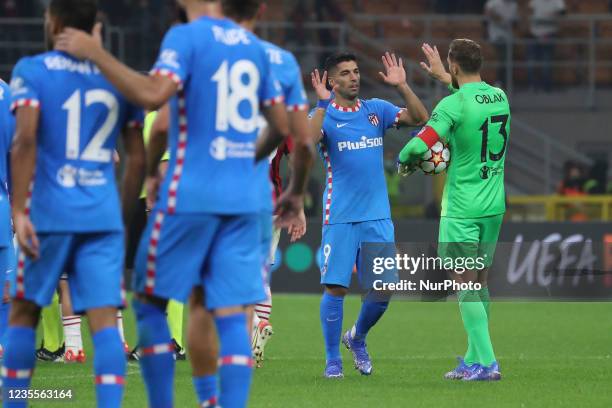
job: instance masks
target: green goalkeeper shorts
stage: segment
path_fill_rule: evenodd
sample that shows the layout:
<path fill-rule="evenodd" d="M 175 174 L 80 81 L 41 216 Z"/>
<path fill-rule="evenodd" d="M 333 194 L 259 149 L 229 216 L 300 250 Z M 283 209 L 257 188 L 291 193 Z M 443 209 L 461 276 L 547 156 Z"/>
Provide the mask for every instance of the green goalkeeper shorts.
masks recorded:
<path fill-rule="evenodd" d="M 457 266 L 460 261 L 465 269 L 482 269 L 490 267 L 493 261 L 498 238 L 504 215 L 501 214 L 493 216 L 477 218 L 467 218 L 441 217 L 439 231 L 439 237 L 438 256 L 444 259 L 453 259 Z"/>

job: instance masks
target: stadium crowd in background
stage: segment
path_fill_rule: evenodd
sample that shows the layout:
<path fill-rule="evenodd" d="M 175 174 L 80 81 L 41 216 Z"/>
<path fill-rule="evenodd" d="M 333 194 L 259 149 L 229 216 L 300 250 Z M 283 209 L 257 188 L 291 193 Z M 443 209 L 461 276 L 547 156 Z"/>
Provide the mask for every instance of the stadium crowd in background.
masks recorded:
<path fill-rule="evenodd" d="M 608 182 L 608 161 L 600 159 L 595 161 L 588 169 L 576 162 L 572 161 L 564 162 L 563 171 L 563 178 L 559 184 L 557 189 L 557 193 L 564 196 L 597 195 L 608 194 L 612 193 L 612 182 Z"/>
<path fill-rule="evenodd" d="M 513 30 L 519 18 L 517 1 L 512 0 L 488 0 L 484 9 L 484 13 L 488 18 L 488 40 L 494 45 L 498 64 L 497 75 L 497 80 L 502 86 L 506 85 L 507 68 L 504 62 L 507 58 L 509 45 L 511 44 L 513 35 Z"/>
<path fill-rule="evenodd" d="M 566 13 L 566 6 L 564 0 L 533 0 L 529 1 L 530 19 L 529 31 L 532 42 L 528 47 L 528 59 L 531 63 L 528 74 L 529 86 L 535 90 L 543 90 L 549 93 L 552 89 L 553 83 L 553 71 L 552 66 L 555 50 L 555 45 L 554 41 L 557 37 L 559 33 L 559 17 Z"/>

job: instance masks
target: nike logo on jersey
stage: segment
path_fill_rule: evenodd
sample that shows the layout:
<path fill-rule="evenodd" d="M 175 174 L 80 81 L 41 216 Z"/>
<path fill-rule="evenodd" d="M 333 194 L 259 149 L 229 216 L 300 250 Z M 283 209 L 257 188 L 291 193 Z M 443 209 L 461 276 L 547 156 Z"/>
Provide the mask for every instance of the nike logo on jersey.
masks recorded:
<path fill-rule="evenodd" d="M 338 123 L 336 124 L 337 128 L 341 128 L 349 124 L 347 123 Z"/>

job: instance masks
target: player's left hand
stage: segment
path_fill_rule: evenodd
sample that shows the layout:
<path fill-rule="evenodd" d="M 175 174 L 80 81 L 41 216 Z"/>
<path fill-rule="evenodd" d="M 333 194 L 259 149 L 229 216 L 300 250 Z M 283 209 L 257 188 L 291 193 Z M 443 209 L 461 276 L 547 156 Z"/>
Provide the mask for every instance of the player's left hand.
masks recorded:
<path fill-rule="evenodd" d="M 158 175 L 154 177 L 150 176 L 146 176 L 145 183 L 147 195 L 146 198 L 146 203 L 147 211 L 151 211 L 156 203 L 158 192 L 161 182 L 161 177 Z"/>
<path fill-rule="evenodd" d="M 14 225 L 18 243 L 20 248 L 24 253 L 28 257 L 35 260 L 39 258 L 39 241 L 34 226 L 31 221 L 30 217 L 23 213 L 14 216 Z"/>
<path fill-rule="evenodd" d="M 91 52 L 96 49 L 102 47 L 102 37 L 101 33 L 102 29 L 102 23 L 96 23 L 91 35 L 81 30 L 70 28 L 65 28 L 58 36 L 55 45 L 55 50 L 63 51 L 79 59 L 90 59 Z"/>
<path fill-rule="evenodd" d="M 298 240 L 304 236 L 306 232 L 307 228 L 306 221 L 306 217 L 303 208 L 299 215 L 297 222 L 291 224 L 288 228 L 288 232 L 290 235 L 290 242 L 294 242 Z"/>
<path fill-rule="evenodd" d="M 397 170 L 398 174 L 403 177 L 409 176 L 413 174 L 416 170 L 416 165 L 414 164 L 406 163 L 402 163 L 398 158 L 396 162 Z"/>
<path fill-rule="evenodd" d="M 402 58 L 396 58 L 396 55 L 386 52 L 382 57 L 382 61 L 385 69 L 385 73 L 379 71 L 379 74 L 386 84 L 393 86 L 398 86 L 406 83 L 406 73 L 403 64 Z"/>
<path fill-rule="evenodd" d="M 276 209 L 277 216 L 275 220 L 275 226 L 279 228 L 288 228 L 292 225 L 299 223 L 300 216 L 303 212 L 303 204 L 304 198 L 302 194 L 295 194 L 290 192 L 286 192 L 281 195 L 277 202 Z"/>

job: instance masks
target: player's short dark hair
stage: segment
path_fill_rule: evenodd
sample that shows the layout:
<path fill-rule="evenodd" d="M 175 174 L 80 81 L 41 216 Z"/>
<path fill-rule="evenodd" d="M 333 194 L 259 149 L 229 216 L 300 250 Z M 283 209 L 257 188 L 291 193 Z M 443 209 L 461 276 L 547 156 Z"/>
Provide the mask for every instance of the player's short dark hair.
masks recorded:
<path fill-rule="evenodd" d="M 340 53 L 335 53 L 327 57 L 324 63 L 324 70 L 328 72 L 328 73 L 338 65 L 343 62 L 353 61 L 357 62 L 357 59 L 355 55 L 347 52 L 338 52 Z"/>
<path fill-rule="evenodd" d="M 49 13 L 54 17 L 65 27 L 69 27 L 79 29 L 87 32 L 91 32 L 95 24 L 98 10 L 98 4 L 97 0 L 51 0 L 49 7 Z"/>
<path fill-rule="evenodd" d="M 453 62 L 457 63 L 463 72 L 469 74 L 474 74 L 480 72 L 481 66 L 482 68 L 483 59 L 480 45 L 475 41 L 468 39 L 456 39 L 451 42 L 449 52 L 449 57 Z"/>
<path fill-rule="evenodd" d="M 256 15 L 260 7 L 264 0 L 221 0 L 222 9 L 224 15 L 236 21 L 241 22 L 241 21 L 253 19 Z"/>

